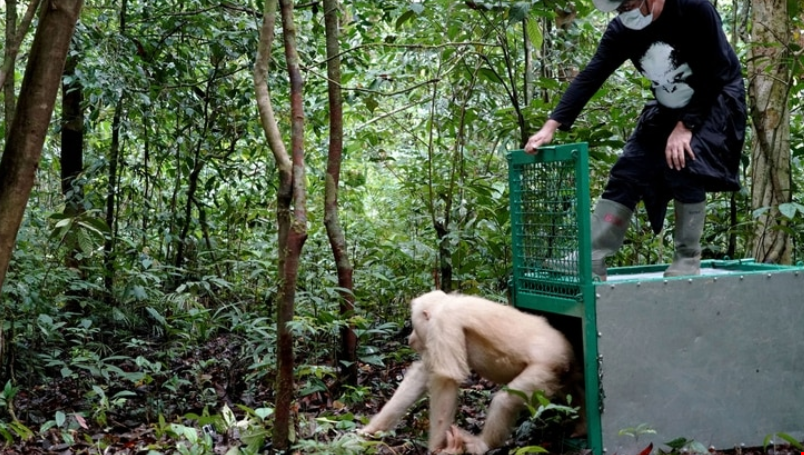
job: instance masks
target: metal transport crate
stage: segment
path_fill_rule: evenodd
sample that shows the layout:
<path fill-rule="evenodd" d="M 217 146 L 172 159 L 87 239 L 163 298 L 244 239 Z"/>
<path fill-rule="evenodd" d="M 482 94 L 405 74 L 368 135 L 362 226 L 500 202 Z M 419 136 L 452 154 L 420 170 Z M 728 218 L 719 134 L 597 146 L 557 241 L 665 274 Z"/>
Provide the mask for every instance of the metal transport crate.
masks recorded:
<path fill-rule="evenodd" d="M 606 283 L 592 279 L 590 228 L 591 199 L 589 193 L 587 144 L 579 143 L 543 148 L 537 156 L 514 150 L 508 154 L 513 256 L 511 291 L 513 306 L 558 320 L 583 359 L 589 432 L 583 443 L 595 454 L 636 454 L 650 444 L 667 449 L 666 442 L 682 437 L 719 450 L 741 445 L 761 446 L 768 435 L 784 432 L 801 440 L 804 436 L 804 267 L 776 266 L 745 260 L 703 261 L 701 276 L 664 278 L 662 274 L 668 264 L 609 269 Z M 635 436 L 627 435 L 641 428 L 656 430 Z"/>

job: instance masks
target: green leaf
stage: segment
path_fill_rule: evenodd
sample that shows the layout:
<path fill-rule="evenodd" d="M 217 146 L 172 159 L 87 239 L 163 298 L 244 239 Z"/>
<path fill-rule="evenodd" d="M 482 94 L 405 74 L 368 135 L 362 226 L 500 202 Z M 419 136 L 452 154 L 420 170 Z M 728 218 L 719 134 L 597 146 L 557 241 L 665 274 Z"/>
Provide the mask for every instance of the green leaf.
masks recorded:
<path fill-rule="evenodd" d="M 13 421 L 8 424 L 9 428 L 17 434 L 21 439 L 26 440 L 31 438 L 34 436 L 34 432 L 27 427 L 19 421 Z"/>
<path fill-rule="evenodd" d="M 2 426 L 0 426 L 0 434 L 6 442 L 7 443 L 12 443 L 14 439 L 12 435 L 7 429 Z"/>
<path fill-rule="evenodd" d="M 766 452 L 768 446 L 772 440 L 773 436 L 773 434 L 767 434 L 763 441 L 763 448 Z"/>
<path fill-rule="evenodd" d="M 272 408 L 258 408 L 254 410 L 254 414 L 261 419 L 264 420 L 270 416 L 275 412 Z"/>
<path fill-rule="evenodd" d="M 700 442 L 692 440 L 690 440 L 686 446 L 688 453 L 707 454 L 708 450 L 706 446 Z"/>
<path fill-rule="evenodd" d="M 152 317 L 158 322 L 163 325 L 167 325 L 167 320 L 155 309 L 151 307 L 147 307 L 146 310 L 150 315 Z"/>
<path fill-rule="evenodd" d="M 114 394 L 113 399 L 123 398 L 130 397 L 134 397 L 138 395 L 135 392 L 127 390 L 123 390 Z"/>
<path fill-rule="evenodd" d="M 227 429 L 234 428 L 237 422 L 236 418 L 232 410 L 227 406 L 229 405 L 225 405 L 221 411 L 221 417 L 224 423 L 224 427 Z"/>
<path fill-rule="evenodd" d="M 380 105 L 374 97 L 367 97 L 363 100 L 368 110 L 372 113 L 374 113 L 375 109 Z"/>
<path fill-rule="evenodd" d="M 795 19 L 799 14 L 801 10 L 802 6 L 802 2 L 799 0 L 787 0 L 788 14 L 790 19 Z"/>
<path fill-rule="evenodd" d="M 416 17 L 416 14 L 413 10 L 409 10 L 400 15 L 395 24 L 395 26 L 397 30 L 401 28 L 405 23 L 411 20 Z"/>
<path fill-rule="evenodd" d="M 681 437 L 680 437 L 665 443 L 668 446 L 673 449 L 679 450 L 685 446 L 689 441 L 688 439 Z"/>
<path fill-rule="evenodd" d="M 543 42 L 543 36 L 540 25 L 538 21 L 532 18 L 527 18 L 525 26 L 526 28 L 526 34 L 532 45 L 534 49 L 541 49 Z"/>
<path fill-rule="evenodd" d="M 73 220 L 73 218 L 66 218 L 58 221 L 55 225 L 56 229 L 64 227 L 70 225 Z"/>
<path fill-rule="evenodd" d="M 142 301 L 146 300 L 148 296 L 147 293 L 143 287 L 139 285 L 135 285 L 131 290 L 131 295 L 134 299 L 138 301 Z"/>
<path fill-rule="evenodd" d="M 783 203 L 779 205 L 779 210 L 782 215 L 789 219 L 793 219 L 796 215 L 797 209 L 796 205 L 793 203 Z"/>
<path fill-rule="evenodd" d="M 55 414 L 55 422 L 57 427 L 62 427 L 64 424 L 66 420 L 66 414 L 62 411 L 57 411 Z"/>
<path fill-rule="evenodd" d="M 764 206 L 766 207 L 761 207 L 754 210 L 753 210 L 752 214 L 752 218 L 755 219 L 759 218 L 767 213 L 770 209 L 770 207 Z"/>
<path fill-rule="evenodd" d="M 482 68 L 478 71 L 478 75 L 483 79 L 493 82 L 498 83 L 502 83 L 502 81 L 496 73 L 492 70 L 488 68 Z"/>
<path fill-rule="evenodd" d="M 518 455 L 534 453 L 546 453 L 550 452 L 546 449 L 540 446 L 526 446 L 528 447 L 524 447 L 517 449 L 513 454 Z"/>
<path fill-rule="evenodd" d="M 373 355 L 369 355 L 365 356 L 360 356 L 360 361 L 368 364 L 380 367 L 384 367 L 385 365 L 381 356 Z"/>
<path fill-rule="evenodd" d="M 804 450 L 804 445 L 799 441 L 797 439 L 786 433 L 781 432 L 776 434 L 779 437 L 787 442 L 793 447 L 800 450 Z"/>
<path fill-rule="evenodd" d="M 509 10 L 509 23 L 519 22 L 526 18 L 531 6 L 528 2 L 518 2 Z"/>

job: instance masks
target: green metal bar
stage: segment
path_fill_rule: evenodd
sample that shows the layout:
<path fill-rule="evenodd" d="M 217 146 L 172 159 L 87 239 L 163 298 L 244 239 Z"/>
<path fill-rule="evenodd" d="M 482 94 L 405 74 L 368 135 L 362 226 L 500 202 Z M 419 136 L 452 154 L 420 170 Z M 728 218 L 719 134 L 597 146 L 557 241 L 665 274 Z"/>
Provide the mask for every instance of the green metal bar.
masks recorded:
<path fill-rule="evenodd" d="M 590 190 L 589 179 L 588 148 L 587 143 L 579 143 L 573 153 L 576 165 L 575 171 L 576 183 L 577 209 L 579 265 L 580 280 L 583 286 L 593 283 L 591 261 L 591 204 L 589 194 Z"/>
<path fill-rule="evenodd" d="M 602 455 L 601 395 L 594 284 L 591 267 L 591 203 L 589 193 L 588 149 L 586 142 L 543 147 L 534 156 L 519 150 L 508 153 L 513 261 L 511 288 L 513 305 L 518 308 L 579 318 L 581 322 L 587 417 L 587 443 L 594 455 Z"/>
<path fill-rule="evenodd" d="M 584 317 L 584 306 L 582 302 L 578 300 L 564 299 L 552 296 L 526 293 L 517 293 L 515 304 L 516 307 L 530 310 L 541 311 L 562 315 L 580 317 Z"/>
<path fill-rule="evenodd" d="M 589 177 L 588 148 L 587 143 L 578 143 L 574 149 L 577 205 L 579 268 L 581 283 L 582 305 L 584 309 L 583 318 L 584 372 L 588 447 L 594 455 L 603 455 L 602 424 L 601 414 L 603 410 L 602 391 L 600 380 L 601 371 L 598 350 L 598 332 L 596 316 L 596 300 L 591 261 L 591 205 Z"/>
<path fill-rule="evenodd" d="M 603 391 L 601 385 L 601 370 L 598 346 L 598 333 L 596 311 L 595 285 L 590 282 L 584 285 L 583 296 L 584 315 L 583 319 L 584 373 L 588 447 L 594 455 L 603 455 L 602 415 L 603 409 Z"/>
<path fill-rule="evenodd" d="M 522 220 L 522 214 L 519 202 L 521 191 L 521 180 L 516 178 L 514 172 L 509 171 L 509 199 L 510 215 L 512 235 L 512 252 L 520 251 L 523 249 L 522 240 L 522 236 L 517 234 L 519 226 L 516 220 Z M 512 300 L 516 303 L 517 287 L 523 277 L 523 269 L 522 258 L 516 254 L 512 254 L 512 260 L 513 264 L 511 285 L 512 293 Z M 514 153 L 506 155 L 509 162 L 509 169 L 514 169 Z"/>

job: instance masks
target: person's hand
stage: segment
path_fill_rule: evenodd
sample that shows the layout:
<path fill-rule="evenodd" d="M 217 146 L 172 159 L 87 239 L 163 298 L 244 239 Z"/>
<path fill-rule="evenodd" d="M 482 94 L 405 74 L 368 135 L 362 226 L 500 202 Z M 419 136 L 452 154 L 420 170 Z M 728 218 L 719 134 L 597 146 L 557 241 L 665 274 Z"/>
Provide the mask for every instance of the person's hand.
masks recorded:
<path fill-rule="evenodd" d="M 530 154 L 534 154 L 538 153 L 538 148 L 542 145 L 548 144 L 552 141 L 555 131 L 560 125 L 556 120 L 549 119 L 539 131 L 529 138 L 528 142 L 524 145 L 524 151 Z"/>
<path fill-rule="evenodd" d="M 686 164 L 685 159 L 688 158 L 695 161 L 695 156 L 691 147 L 692 132 L 685 127 L 682 122 L 678 122 L 676 126 L 668 138 L 665 152 L 667 165 L 672 169 L 679 170 L 684 168 Z"/>

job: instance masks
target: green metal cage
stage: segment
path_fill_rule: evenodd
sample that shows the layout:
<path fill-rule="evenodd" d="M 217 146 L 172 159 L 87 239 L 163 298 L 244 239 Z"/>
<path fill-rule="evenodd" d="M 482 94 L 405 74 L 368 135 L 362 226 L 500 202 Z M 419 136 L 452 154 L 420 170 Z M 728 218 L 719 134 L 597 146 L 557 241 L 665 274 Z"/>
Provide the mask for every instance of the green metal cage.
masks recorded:
<path fill-rule="evenodd" d="M 508 153 L 513 265 L 511 284 L 512 303 L 516 307 L 553 316 L 552 324 L 556 325 L 555 316 L 565 318 L 563 331 L 573 333 L 576 351 L 583 354 L 587 417 L 589 432 L 585 445 L 597 455 L 602 453 L 600 418 L 602 393 L 599 382 L 599 362 L 596 339 L 594 287 L 591 265 L 590 214 L 588 147 L 587 143 L 574 143 L 541 148 L 537 154 L 526 154 L 522 149 Z"/>
<path fill-rule="evenodd" d="M 543 315 L 569 338 L 578 356 L 583 358 L 586 413 L 588 432 L 584 440 L 564 440 L 570 447 L 586 447 L 595 455 L 607 453 L 639 453 L 649 444 L 661 444 L 680 436 L 719 448 L 728 448 L 738 444 L 761 445 L 766 435 L 781 431 L 804 439 L 801 429 L 804 413 L 804 348 L 800 321 L 804 319 L 804 266 L 791 267 L 756 263 L 753 259 L 701 261 L 701 275 L 664 278 L 667 263 L 608 269 L 607 282 L 594 279 L 591 272 L 591 212 L 587 143 L 543 147 L 535 156 L 516 151 L 508 153 L 513 268 L 510 289 L 513 306 Z M 647 423 L 656 431 L 637 440 L 621 432 Z"/>
<path fill-rule="evenodd" d="M 585 285 L 592 282 L 590 254 L 591 244 L 589 236 L 589 212 L 588 149 L 586 143 L 579 143 L 542 148 L 538 154 L 532 155 L 519 151 L 509 152 L 509 180 L 513 251 L 513 286 L 517 291 L 517 295 L 538 295 L 540 308 L 544 307 L 544 298 L 550 299 L 560 312 L 572 311 Z M 528 302 L 519 302 L 526 307 Z"/>

